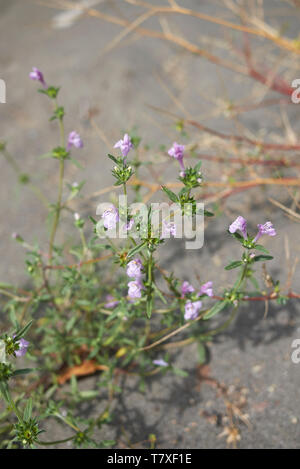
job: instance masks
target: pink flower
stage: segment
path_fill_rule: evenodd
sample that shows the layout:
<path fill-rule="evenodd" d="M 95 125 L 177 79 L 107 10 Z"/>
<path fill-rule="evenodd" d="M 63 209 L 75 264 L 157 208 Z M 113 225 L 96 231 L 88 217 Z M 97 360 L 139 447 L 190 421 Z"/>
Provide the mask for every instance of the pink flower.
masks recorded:
<path fill-rule="evenodd" d="M 140 259 L 136 258 L 128 263 L 127 266 L 127 270 L 126 272 L 128 277 L 138 279 L 142 276 L 142 272 L 141 271 L 143 267 L 142 262 L 141 263 Z"/>
<path fill-rule="evenodd" d="M 126 158 L 129 152 L 133 147 L 130 136 L 126 133 L 123 138 L 123 141 L 122 139 L 117 142 L 114 146 L 114 148 L 120 148 L 121 150 L 122 155 Z"/>
<path fill-rule="evenodd" d="M 163 221 L 162 234 L 161 238 L 166 238 L 170 235 L 174 237 L 176 236 L 176 224 L 173 222 L 169 222 Z"/>
<path fill-rule="evenodd" d="M 212 287 L 213 283 L 212 281 L 208 281 L 208 282 L 204 284 L 200 287 L 200 292 L 199 290 L 198 296 L 200 296 L 204 294 L 210 297 L 214 296 L 213 295 L 213 291 Z"/>
<path fill-rule="evenodd" d="M 128 283 L 128 295 L 130 299 L 142 298 L 141 297 L 141 291 L 143 287 L 139 280 L 138 279 Z"/>
<path fill-rule="evenodd" d="M 185 280 L 182 284 L 181 289 L 183 295 L 185 295 L 189 293 L 193 293 L 195 291 L 193 286 L 186 281 Z"/>
<path fill-rule="evenodd" d="M 259 231 L 253 241 L 256 242 L 257 242 L 260 237 L 265 234 L 269 236 L 274 236 L 277 234 L 274 228 L 272 223 L 269 221 L 267 221 L 264 225 L 260 224 L 257 225 Z"/>
<path fill-rule="evenodd" d="M 18 357 L 21 357 L 25 355 L 27 351 L 28 345 L 29 347 L 29 342 L 22 338 L 18 341 L 17 342 L 19 346 L 19 349 L 15 351 L 15 355 Z"/>
<path fill-rule="evenodd" d="M 67 151 L 68 149 L 68 152 L 71 148 L 73 146 L 77 148 L 81 148 L 83 147 L 83 143 L 80 136 L 76 131 L 71 131 L 68 137 Z"/>
<path fill-rule="evenodd" d="M 113 308 L 119 304 L 119 301 L 115 299 L 112 295 L 111 296 L 110 294 L 106 296 L 106 300 L 107 302 L 104 306 L 107 308 Z"/>
<path fill-rule="evenodd" d="M 189 301 L 185 304 L 185 310 L 184 319 L 187 320 L 193 320 L 197 318 L 198 316 L 199 310 L 200 310 L 202 306 L 202 302 L 200 301 L 193 302 Z"/>
<path fill-rule="evenodd" d="M 130 231 L 134 224 L 134 219 L 132 218 L 124 225 L 123 230 L 125 232 Z"/>
<path fill-rule="evenodd" d="M 161 359 L 155 359 L 157 360 L 153 360 L 153 364 L 158 365 L 156 366 L 166 367 L 170 365 L 165 361 L 166 360 Z"/>
<path fill-rule="evenodd" d="M 185 168 L 184 167 L 183 161 L 184 153 L 184 149 L 185 149 L 184 145 L 180 145 L 176 143 L 178 142 L 174 142 L 172 147 L 168 150 L 168 154 L 176 159 L 179 163 L 182 171 L 184 172 Z"/>
<path fill-rule="evenodd" d="M 230 233 L 234 233 L 238 230 L 240 230 L 245 240 L 246 238 L 247 240 L 247 222 L 242 216 L 238 216 L 234 222 L 229 226 L 229 231 Z"/>
<path fill-rule="evenodd" d="M 31 73 L 30 71 L 29 77 L 33 80 L 39 81 L 43 86 L 45 89 L 47 86 L 45 82 L 43 75 L 41 71 L 35 67 L 34 66 Z"/>
<path fill-rule="evenodd" d="M 117 208 L 114 206 L 111 207 L 113 208 L 110 208 L 104 211 L 104 212 L 102 215 L 103 223 L 104 227 L 108 229 L 112 229 L 116 227 L 116 225 L 119 220 L 119 214 Z"/>

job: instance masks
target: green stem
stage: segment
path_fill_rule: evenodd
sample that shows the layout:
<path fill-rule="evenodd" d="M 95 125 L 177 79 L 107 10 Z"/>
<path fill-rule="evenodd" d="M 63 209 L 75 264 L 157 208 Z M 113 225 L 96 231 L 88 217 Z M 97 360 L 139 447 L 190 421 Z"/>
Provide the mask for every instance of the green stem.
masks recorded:
<path fill-rule="evenodd" d="M 84 255 L 87 251 L 88 250 L 86 241 L 83 230 L 84 229 L 80 228 L 80 236 L 83 248 L 83 253 Z"/>
<path fill-rule="evenodd" d="M 53 223 L 50 237 L 49 248 L 49 260 L 50 266 L 52 261 L 53 247 L 55 239 L 56 233 L 59 223 L 62 206 L 61 204 L 62 200 L 63 187 L 64 177 L 64 170 L 65 164 L 63 159 L 60 160 L 59 175 L 59 182 L 58 197 L 56 209 L 55 216 Z M 64 147 L 65 143 L 64 126 L 62 118 L 59 119 L 60 136 L 61 142 L 61 146 Z M 58 106 L 56 99 L 55 99 L 55 106 L 57 110 Z"/>
<path fill-rule="evenodd" d="M 59 179 L 59 184 L 58 197 L 55 215 L 54 221 L 52 227 L 50 238 L 49 247 L 49 262 L 51 266 L 52 261 L 53 247 L 55 239 L 56 233 L 60 218 L 61 208 L 62 194 L 63 190 L 64 170 L 64 160 L 60 160 Z"/>
<path fill-rule="evenodd" d="M 48 442 L 44 442 L 40 441 L 40 440 L 36 442 L 39 445 L 45 446 L 58 444 L 70 441 L 74 439 L 74 436 L 61 440 L 59 440 Z"/>

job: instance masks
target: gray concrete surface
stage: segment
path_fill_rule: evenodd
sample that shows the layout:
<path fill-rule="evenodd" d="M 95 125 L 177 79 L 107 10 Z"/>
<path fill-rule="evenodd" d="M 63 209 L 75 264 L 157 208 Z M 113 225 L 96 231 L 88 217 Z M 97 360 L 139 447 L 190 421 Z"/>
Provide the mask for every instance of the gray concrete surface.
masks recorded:
<path fill-rule="evenodd" d="M 67 181 L 86 179 L 86 195 L 104 187 L 112 180 L 106 146 L 85 117 L 89 105 L 99 110 L 94 120 L 110 143 L 115 142 L 123 129 L 138 125 L 140 133 L 146 142 L 168 144 L 177 136 L 167 117 L 155 114 L 145 104 L 155 105 L 179 113 L 158 79 L 158 75 L 168 83 L 190 114 L 204 123 L 222 131 L 232 130 L 232 122 L 222 116 L 211 116 L 211 105 L 206 99 L 207 94 L 221 99 L 225 90 L 232 99 L 247 97 L 247 88 L 253 82 L 241 78 L 157 40 L 135 38 L 104 55 L 100 52 L 119 31 L 118 27 L 90 18 L 83 18 L 68 29 L 54 30 L 50 21 L 59 12 L 28 0 L 0 0 L 0 35 L 1 77 L 7 83 L 7 104 L 0 106 L 0 138 L 8 140 L 8 148 L 35 181 L 40 182 L 47 196 L 53 200 L 57 174 L 53 160 L 39 160 L 58 140 L 56 124 L 48 122 L 49 111 L 47 99 L 35 92 L 37 87 L 27 76 L 33 65 L 42 69 L 48 82 L 62 86 L 60 99 L 66 107 L 67 130 L 77 129 L 86 143 L 83 151 L 76 154 L 85 167 L 82 175 L 75 167 L 67 167 Z M 240 423 L 240 448 L 299 448 L 300 427 L 299 414 L 300 367 L 290 360 L 292 339 L 300 338 L 299 302 L 294 301 L 283 307 L 272 306 L 264 320 L 264 305 L 256 303 L 244 307 L 230 329 L 216 338 L 210 346 L 211 360 L 204 374 L 224 383 L 234 393 L 246 397 L 243 413 L 248 414 L 251 427 Z M 119 447 L 128 446 L 128 440 L 137 447 L 145 446 L 149 433 L 156 433 L 158 447 L 199 448 L 226 448 L 226 438 L 219 437 L 223 427 L 217 424 L 225 413 L 224 400 L 216 397 L 216 389 L 212 381 L 198 379 L 196 346 L 192 346 L 175 353 L 171 361 L 189 372 L 187 379 L 167 375 L 150 379 L 145 393 L 140 393 L 135 379 L 126 379 L 124 394 L 116 399 L 115 410 L 116 426 L 104 426 L 98 438 L 115 438 Z M 236 246 L 224 231 L 232 217 L 240 213 L 246 214 L 252 227 L 271 216 L 278 232 L 277 238 L 265 240 L 275 257 L 269 267 L 275 278 L 286 279 L 284 246 L 285 234 L 289 239 L 292 257 L 299 255 L 299 225 L 293 223 L 265 200 L 271 193 L 284 201 L 284 192 L 256 189 L 228 200 L 225 214 L 208 224 L 205 234 L 205 246 L 199 253 L 185 251 L 180 243 L 171 242 L 161 264 L 166 268 L 173 268 L 178 276 L 195 282 L 196 273 L 206 280 L 213 278 L 218 293 L 232 280 L 220 267 L 236 256 Z M 42 247 L 47 241 L 47 233 L 44 227 L 45 210 L 28 189 L 20 192 L 13 172 L 4 160 L 0 159 L 1 182 L 0 189 L 0 280 L 16 281 L 23 286 L 27 281 L 23 268 L 24 254 L 22 248 L 10 239 L 11 232 L 18 231 L 28 242 L 42 239 Z M 274 139 L 284 134 L 277 115 L 268 108 L 241 116 L 242 123 L 255 133 L 260 133 L 260 121 Z M 199 32 L 193 19 L 175 18 L 176 27 L 194 39 L 206 34 L 222 36 L 218 27 L 202 22 L 203 29 Z M 191 0 L 184 3 L 214 15 L 217 7 L 213 2 Z M 58 424 L 48 421 L 47 426 L 47 439 L 64 437 L 64 431 Z M 109 12 L 122 8 L 119 1 L 101 4 L 102 11 Z M 94 406 L 83 405 L 82 414 L 88 415 L 101 409 L 101 398 Z M 296 129 L 298 109 L 293 105 L 286 110 Z M 203 167 L 208 177 L 216 175 L 216 168 L 204 162 Z M 265 1 L 267 12 L 279 7 L 279 1 Z M 89 214 L 94 214 L 98 200 L 93 200 L 84 210 Z M 94 386 L 96 377 L 79 383 L 85 388 Z M 299 291 L 299 268 L 294 278 L 293 288 Z M 294 35 L 298 25 L 295 19 L 288 34 Z M 127 6 L 124 13 L 130 16 L 133 10 Z M 275 24 L 281 18 L 275 15 Z"/>

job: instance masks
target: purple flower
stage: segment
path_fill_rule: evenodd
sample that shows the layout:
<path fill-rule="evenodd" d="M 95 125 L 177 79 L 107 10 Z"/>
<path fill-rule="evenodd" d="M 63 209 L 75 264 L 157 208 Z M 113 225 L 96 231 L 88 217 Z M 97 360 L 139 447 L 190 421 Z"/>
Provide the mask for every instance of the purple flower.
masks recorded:
<path fill-rule="evenodd" d="M 173 236 L 174 238 L 176 235 L 176 224 L 173 222 L 169 222 L 163 221 L 162 234 L 162 238 L 169 237 L 169 235 Z"/>
<path fill-rule="evenodd" d="M 138 279 L 142 276 L 142 272 L 141 271 L 143 266 L 141 261 L 139 260 L 141 259 L 136 258 L 128 263 L 127 266 L 127 270 L 126 272 L 128 277 Z"/>
<path fill-rule="evenodd" d="M 276 234 L 275 228 L 274 228 L 272 223 L 269 221 L 267 221 L 264 225 L 260 224 L 257 225 L 258 229 L 258 232 L 256 236 L 253 241 L 256 242 L 257 242 L 260 237 L 265 234 L 269 236 L 275 236 Z"/>
<path fill-rule="evenodd" d="M 186 281 L 185 280 L 182 284 L 181 289 L 183 295 L 185 295 L 189 293 L 193 293 L 195 291 L 193 286 Z"/>
<path fill-rule="evenodd" d="M 21 357 L 25 355 L 27 351 L 28 345 L 29 347 L 29 342 L 22 338 L 18 341 L 17 342 L 19 346 L 19 349 L 15 351 L 15 355 L 18 357 Z"/>
<path fill-rule="evenodd" d="M 202 306 L 202 302 L 200 301 L 193 302 L 189 301 L 185 304 L 185 310 L 184 319 L 187 320 L 193 320 L 197 318 L 198 316 L 199 310 L 200 310 Z"/>
<path fill-rule="evenodd" d="M 198 296 L 200 296 L 204 294 L 210 297 L 214 296 L 213 295 L 213 291 L 212 287 L 213 283 L 212 281 L 208 281 L 208 282 L 204 284 L 200 287 L 200 292 L 199 290 Z"/>
<path fill-rule="evenodd" d="M 153 360 L 153 364 L 158 365 L 156 366 L 166 367 L 170 365 L 165 361 L 166 360 L 161 359 L 155 359 L 157 360 Z"/>
<path fill-rule="evenodd" d="M 83 143 L 80 136 L 76 131 L 73 131 L 69 133 L 68 139 L 67 150 L 69 151 L 71 148 L 73 146 L 77 148 L 81 148 L 83 147 Z"/>
<path fill-rule="evenodd" d="M 238 216 L 234 222 L 229 226 L 229 231 L 230 233 L 234 233 L 238 230 L 240 230 L 245 240 L 246 238 L 247 240 L 247 222 L 242 216 Z"/>
<path fill-rule="evenodd" d="M 47 86 L 44 79 L 43 75 L 41 71 L 35 67 L 33 67 L 32 70 L 32 72 L 30 72 L 29 77 L 33 80 L 39 81 L 43 86 L 45 89 Z"/>
<path fill-rule="evenodd" d="M 134 224 L 134 219 L 132 218 L 124 225 L 123 230 L 125 232 L 130 231 Z"/>
<path fill-rule="evenodd" d="M 123 141 L 122 139 L 117 142 L 114 146 L 114 148 L 120 148 L 122 153 L 123 157 L 127 157 L 127 156 L 129 152 L 133 147 L 130 136 L 126 133 L 123 138 Z"/>
<path fill-rule="evenodd" d="M 168 150 L 168 154 L 176 159 L 179 163 L 182 171 L 184 172 L 185 168 L 184 167 L 183 161 L 184 153 L 184 145 L 180 145 L 176 143 L 178 142 L 174 142 L 172 147 Z"/>
<path fill-rule="evenodd" d="M 115 299 L 112 295 L 107 295 L 106 298 L 107 303 L 104 306 L 107 308 L 113 308 L 120 303 L 119 302 L 119 301 Z"/>
<path fill-rule="evenodd" d="M 104 212 L 102 215 L 103 223 L 104 227 L 108 229 L 112 229 L 116 227 L 116 225 L 119 220 L 119 214 L 117 208 L 114 206 L 111 207 L 113 208 L 110 208 L 104 211 Z"/>
<path fill-rule="evenodd" d="M 130 299 L 142 298 L 141 297 L 141 291 L 143 287 L 139 280 L 138 279 L 128 283 L 128 295 Z"/>

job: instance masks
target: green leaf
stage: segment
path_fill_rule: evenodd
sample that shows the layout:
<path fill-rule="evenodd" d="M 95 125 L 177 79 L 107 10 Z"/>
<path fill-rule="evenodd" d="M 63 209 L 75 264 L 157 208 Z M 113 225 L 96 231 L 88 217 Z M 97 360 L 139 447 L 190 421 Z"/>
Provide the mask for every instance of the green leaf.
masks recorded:
<path fill-rule="evenodd" d="M 195 171 L 199 171 L 200 170 L 202 165 L 202 161 L 199 161 L 194 168 Z"/>
<path fill-rule="evenodd" d="M 19 375 L 31 373 L 31 372 L 36 371 L 39 369 L 37 368 L 28 368 L 24 369 L 21 369 L 15 370 L 12 375 L 13 376 L 17 376 Z"/>
<path fill-rule="evenodd" d="M 206 210 L 199 209 L 197 212 L 197 214 L 204 214 L 204 216 L 206 216 L 210 217 L 214 216 L 214 213 L 210 212 Z"/>
<path fill-rule="evenodd" d="M 32 410 L 33 402 L 31 397 L 27 402 L 26 406 L 24 410 L 23 418 L 25 421 L 29 421 L 31 417 L 32 413 Z"/>
<path fill-rule="evenodd" d="M 257 244 L 255 245 L 255 249 L 265 253 L 268 254 L 269 254 L 269 251 L 265 248 L 264 247 L 264 246 Z"/>
<path fill-rule="evenodd" d="M 225 270 L 230 270 L 238 267 L 242 265 L 244 263 L 241 261 L 234 261 L 232 262 L 225 267 Z"/>
<path fill-rule="evenodd" d="M 9 404 L 10 402 L 10 397 L 9 388 L 7 382 L 3 381 L 0 381 L 0 391 L 5 401 Z"/>
<path fill-rule="evenodd" d="M 204 210 L 204 215 L 210 217 L 214 216 L 214 213 L 210 212 L 206 210 Z"/>
<path fill-rule="evenodd" d="M 230 233 L 228 229 L 227 232 L 241 243 L 243 243 L 244 239 L 243 236 L 236 232 L 234 233 Z"/>
<path fill-rule="evenodd" d="M 153 302 L 153 301 L 152 297 L 147 299 L 146 308 L 147 317 L 150 319 L 152 314 Z"/>
<path fill-rule="evenodd" d="M 185 371 L 181 369 L 174 367 L 172 367 L 172 369 L 175 375 L 183 377 L 187 377 L 188 375 L 189 374 Z"/>
<path fill-rule="evenodd" d="M 67 321 L 66 328 L 66 332 L 70 332 L 74 325 L 77 319 L 77 318 L 78 317 L 74 316 L 72 317 Z"/>
<path fill-rule="evenodd" d="M 53 153 L 49 152 L 44 154 L 40 156 L 39 155 L 39 159 L 41 159 L 52 158 L 52 154 Z"/>
<path fill-rule="evenodd" d="M 108 154 L 108 156 L 112 161 L 118 165 L 119 165 L 119 164 L 118 160 L 113 156 L 114 155 Z"/>
<path fill-rule="evenodd" d="M 87 217 L 89 218 L 91 222 L 95 225 L 97 225 L 97 221 L 91 216 Z"/>
<path fill-rule="evenodd" d="M 265 261 L 274 259 L 273 258 L 273 256 L 267 255 L 258 255 L 253 258 L 254 262 Z"/>
<path fill-rule="evenodd" d="M 166 187 L 164 186 L 162 186 L 162 189 L 167 195 L 172 202 L 177 203 L 179 202 L 179 200 L 176 194 Z"/>
<path fill-rule="evenodd" d="M 200 364 L 201 364 L 205 363 L 206 359 L 206 349 L 203 343 L 200 342 L 198 345 L 198 360 Z"/>
<path fill-rule="evenodd" d="M 79 393 L 79 397 L 83 399 L 91 399 L 95 398 L 99 396 L 99 391 L 89 390 L 84 390 Z"/>
<path fill-rule="evenodd" d="M 16 341 L 23 337 L 28 331 L 31 326 L 33 322 L 33 320 L 32 320 L 26 325 L 19 331 L 15 334 L 14 340 Z"/>
<path fill-rule="evenodd" d="M 136 246 L 130 250 L 129 251 L 127 254 L 127 257 L 128 259 L 136 254 L 142 250 L 146 245 L 146 241 L 145 241 L 139 245 Z"/>
<path fill-rule="evenodd" d="M 203 318 L 205 320 L 207 320 L 211 318 L 217 314 L 221 311 L 228 305 L 228 301 L 226 299 L 215 304 L 207 313 Z"/>
<path fill-rule="evenodd" d="M 71 157 L 67 158 L 78 168 L 80 169 L 84 169 L 83 165 L 77 160 Z"/>
<path fill-rule="evenodd" d="M 153 284 L 152 284 L 155 290 L 157 295 L 165 305 L 166 304 L 168 303 L 163 295 L 159 289 L 154 282 Z"/>

